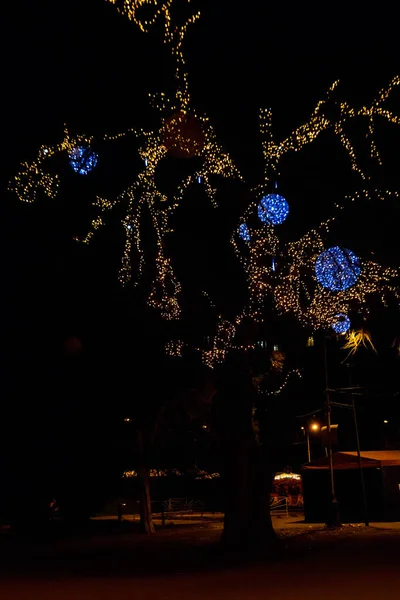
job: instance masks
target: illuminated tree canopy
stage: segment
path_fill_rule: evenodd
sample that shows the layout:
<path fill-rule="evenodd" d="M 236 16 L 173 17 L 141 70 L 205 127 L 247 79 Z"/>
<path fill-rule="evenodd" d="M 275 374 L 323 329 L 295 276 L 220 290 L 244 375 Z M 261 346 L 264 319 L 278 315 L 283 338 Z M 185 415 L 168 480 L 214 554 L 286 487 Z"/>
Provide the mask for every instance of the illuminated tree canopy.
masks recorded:
<path fill-rule="evenodd" d="M 204 362 L 211 367 L 223 360 L 230 349 L 248 349 L 237 343 L 236 334 L 245 320 L 263 321 L 266 300 L 272 300 L 277 314 L 293 314 L 300 324 L 313 330 L 332 327 L 338 334 L 348 330 L 348 314 L 354 306 L 364 306 L 371 294 L 378 294 L 385 303 L 388 292 L 397 294 L 399 269 L 382 266 L 340 246 L 337 215 L 351 204 L 398 196 L 397 192 L 376 189 L 369 185 L 370 177 L 360 157 L 362 153 L 349 141 L 348 125 L 356 120 L 365 128 L 365 142 L 370 156 L 379 166 L 382 161 L 375 139 L 375 131 L 378 120 L 391 125 L 400 125 L 400 117 L 387 108 L 386 102 L 400 82 L 398 75 L 366 105 L 354 107 L 339 98 L 339 82 L 335 81 L 312 110 L 309 119 L 280 140 L 273 135 L 272 109 L 261 109 L 259 116 L 261 143 L 264 167 L 257 186 L 248 192 L 251 200 L 233 229 L 231 243 L 245 274 L 248 290 L 248 302 L 233 320 L 218 314 L 215 334 L 208 348 L 198 347 Z M 121 283 L 139 283 L 147 267 L 141 230 L 144 212 L 150 212 L 155 242 L 154 262 L 148 272 L 155 272 L 147 302 L 167 320 L 179 320 L 182 310 L 182 286 L 176 275 L 173 258 L 168 254 L 166 240 L 173 235 L 173 215 L 193 186 L 201 183 L 212 205 L 216 206 L 219 181 L 223 178 L 245 182 L 239 170 L 220 141 L 208 117 L 197 109 L 192 100 L 183 44 L 190 26 L 198 21 L 200 13 L 195 11 L 184 23 L 176 24 L 174 17 L 174 0 L 107 0 L 146 34 L 158 20 L 164 24 L 164 42 L 174 60 L 176 94 L 169 98 L 164 92 L 150 96 L 151 106 L 157 116 L 158 126 L 151 131 L 131 129 L 115 134 L 104 134 L 100 140 L 85 134 L 73 135 L 65 128 L 64 139 L 54 146 L 43 145 L 33 160 L 21 163 L 19 171 L 9 185 L 21 201 L 34 202 L 41 193 L 54 201 L 59 191 L 61 174 L 51 174 L 48 165 L 53 156 L 66 152 L 73 170 L 84 175 L 101 168 L 101 157 L 91 150 L 96 141 L 112 142 L 127 136 L 133 137 L 143 167 L 120 194 L 113 197 L 97 196 L 93 203 L 93 217 L 88 231 L 79 241 L 89 244 L 117 206 L 123 210 L 121 225 L 125 240 L 119 273 Z M 281 160 L 287 155 L 298 152 L 322 137 L 339 141 L 349 160 L 349 167 L 361 180 L 364 188 L 337 202 L 334 215 L 296 240 L 283 243 L 278 236 L 290 220 L 289 206 L 292 200 L 270 190 L 279 177 Z M 170 198 L 161 190 L 156 179 L 156 169 L 169 156 L 181 160 L 201 159 L 195 171 L 182 179 Z M 166 347 L 167 354 L 180 355 L 185 347 L 184 340 L 173 340 Z M 327 238 L 334 233 L 337 238 L 335 245 L 328 245 Z"/>

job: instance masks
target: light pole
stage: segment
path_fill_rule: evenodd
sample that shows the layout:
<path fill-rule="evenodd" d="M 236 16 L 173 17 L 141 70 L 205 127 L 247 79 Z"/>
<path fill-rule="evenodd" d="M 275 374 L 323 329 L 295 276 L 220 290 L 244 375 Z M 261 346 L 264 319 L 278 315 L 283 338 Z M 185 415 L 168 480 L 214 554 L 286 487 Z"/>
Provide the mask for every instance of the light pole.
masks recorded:
<path fill-rule="evenodd" d="M 363 501 L 364 517 L 366 526 L 369 526 L 368 513 L 367 501 L 366 496 L 366 490 L 364 477 L 361 458 L 360 446 L 358 426 L 357 418 L 356 414 L 355 399 L 354 394 L 351 394 L 354 421 L 356 437 L 357 451 L 358 460 L 362 491 Z"/>
<path fill-rule="evenodd" d="M 348 362 L 346 366 L 349 368 L 349 378 L 350 390 L 355 429 L 358 462 L 361 482 L 362 494 L 363 499 L 364 519 L 365 525 L 369 527 L 368 513 L 368 509 L 366 493 L 366 489 L 361 457 L 360 445 L 358 425 L 355 402 L 355 396 L 353 392 L 350 367 L 352 366 Z"/>
<path fill-rule="evenodd" d="M 330 478 L 331 496 L 329 515 L 327 521 L 327 525 L 330 527 L 341 527 L 338 508 L 338 503 L 335 494 L 333 459 L 332 451 L 331 428 L 331 411 L 330 392 L 328 383 L 328 368 L 327 351 L 326 336 L 324 333 L 324 357 L 325 379 L 325 390 L 326 402 L 327 422 L 328 454 Z"/>
<path fill-rule="evenodd" d="M 307 452 L 308 463 L 312 462 L 311 461 L 311 454 L 310 435 L 310 431 L 314 432 L 315 433 L 320 430 L 320 426 L 319 423 L 315 422 L 310 422 L 306 427 L 302 426 L 301 428 L 304 432 L 306 436 Z"/>
<path fill-rule="evenodd" d="M 308 462 L 311 462 L 311 458 L 310 439 L 310 431 L 314 432 L 315 433 L 320 430 L 320 424 L 316 422 L 312 422 L 307 429 L 307 442 L 308 458 Z"/>

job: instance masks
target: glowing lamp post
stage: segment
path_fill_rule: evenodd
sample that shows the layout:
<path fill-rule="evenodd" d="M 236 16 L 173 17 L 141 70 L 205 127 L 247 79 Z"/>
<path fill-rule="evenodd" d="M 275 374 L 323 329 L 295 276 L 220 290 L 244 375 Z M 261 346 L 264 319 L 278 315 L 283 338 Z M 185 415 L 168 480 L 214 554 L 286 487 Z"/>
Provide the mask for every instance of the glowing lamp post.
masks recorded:
<path fill-rule="evenodd" d="M 320 426 L 319 423 L 315 422 L 310 422 L 306 428 L 302 427 L 303 430 L 305 431 L 307 444 L 307 452 L 308 462 L 311 462 L 311 457 L 310 436 L 310 432 L 316 433 L 320 430 Z"/>

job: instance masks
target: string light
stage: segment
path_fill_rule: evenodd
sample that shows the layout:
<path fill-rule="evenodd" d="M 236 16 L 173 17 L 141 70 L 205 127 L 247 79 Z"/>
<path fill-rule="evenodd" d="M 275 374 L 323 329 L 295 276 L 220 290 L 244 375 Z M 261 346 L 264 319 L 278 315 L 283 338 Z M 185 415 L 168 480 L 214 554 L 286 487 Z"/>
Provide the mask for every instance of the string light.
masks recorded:
<path fill-rule="evenodd" d="M 394 88 L 399 85 L 400 79 L 397 75 L 369 105 L 353 108 L 346 102 L 333 99 L 339 81 L 334 82 L 325 95 L 314 108 L 308 121 L 298 127 L 288 136 L 280 140 L 274 138 L 272 128 L 272 109 L 260 110 L 260 128 L 264 161 L 264 178 L 252 192 L 253 198 L 235 228 L 231 240 L 236 254 L 244 267 L 248 283 L 249 301 L 239 315 L 231 322 L 219 315 L 210 348 L 197 348 L 208 366 L 213 367 L 224 360 L 229 351 L 247 351 L 256 345 L 237 346 L 234 337 L 244 319 L 263 322 L 265 301 L 271 297 L 279 314 L 292 313 L 302 325 L 315 329 L 331 326 L 335 315 L 347 315 L 352 305 L 364 305 L 370 294 L 379 293 L 384 303 L 388 292 L 397 293 L 394 283 L 399 274 L 398 270 L 383 267 L 371 261 L 358 261 L 354 254 L 337 246 L 327 249 L 324 241 L 336 218 L 332 217 L 297 240 L 284 245 L 277 237 L 275 227 L 287 218 L 289 209 L 286 199 L 276 193 L 270 193 L 272 183 L 278 181 L 280 160 L 291 152 L 297 152 L 329 132 L 338 138 L 349 159 L 351 168 L 363 181 L 368 179 L 347 134 L 347 125 L 356 119 L 367 122 L 366 140 L 370 147 L 370 157 L 381 164 L 381 158 L 374 138 L 377 119 L 399 126 L 400 118 L 384 106 Z M 166 319 L 178 319 L 181 313 L 180 300 L 181 286 L 175 275 L 171 259 L 166 254 L 166 238 L 173 233 L 172 217 L 192 184 L 200 183 L 212 204 L 216 206 L 217 187 L 215 176 L 243 179 L 230 157 L 221 146 L 207 116 L 199 114 L 192 105 L 183 46 L 189 26 L 198 20 L 200 13 L 192 14 L 181 26 L 173 23 L 173 0 L 107 0 L 146 33 L 159 20 L 164 22 L 164 41 L 174 58 L 176 91 L 172 100 L 163 93 L 150 96 L 150 103 L 159 116 L 159 126 L 151 132 L 131 129 L 113 135 L 107 134 L 101 139 L 111 142 L 132 134 L 137 141 L 139 155 L 145 166 L 129 186 L 115 198 L 97 197 L 93 203 L 94 215 L 88 232 L 80 241 L 90 243 L 98 230 L 106 224 L 108 215 L 118 206 L 123 206 L 124 212 L 121 223 L 125 236 L 119 279 L 124 284 L 132 280 L 136 285 L 146 266 L 141 233 L 142 216 L 149 211 L 155 235 L 154 270 L 156 274 L 152 282 L 148 303 Z M 61 152 L 66 152 L 78 173 L 87 174 L 96 166 L 98 156 L 90 149 L 94 138 L 82 135 L 71 137 L 66 129 L 63 140 L 55 146 L 41 146 L 34 162 L 22 164 L 10 187 L 23 202 L 34 202 L 42 192 L 50 199 L 57 197 L 61 178 L 44 170 L 50 158 Z M 155 175 L 158 166 L 168 154 L 185 158 L 200 157 L 202 166 L 194 173 L 184 178 L 169 198 L 157 186 Z M 381 199 L 396 193 L 363 190 L 346 199 L 347 203 L 375 196 Z M 166 352 L 173 356 L 181 356 L 185 346 L 183 340 L 166 344 Z M 274 394 L 280 393 L 295 370 L 288 374 L 283 385 Z M 253 225 L 257 213 L 264 226 Z M 338 213 L 345 207 L 336 205 Z"/>
<path fill-rule="evenodd" d="M 268 194 L 261 199 L 258 208 L 258 218 L 264 223 L 270 223 L 273 225 L 278 225 L 283 223 L 287 218 L 289 211 L 289 206 L 285 198 L 278 194 Z"/>
<path fill-rule="evenodd" d="M 302 377 L 301 371 L 298 369 L 293 369 L 287 373 L 283 382 L 280 387 L 273 391 L 269 391 L 259 392 L 263 395 L 269 396 L 273 396 L 280 395 L 286 387 L 288 384 L 292 376 L 296 376 L 300 378 Z"/>
<path fill-rule="evenodd" d="M 181 340 L 172 340 L 168 342 L 167 342 L 165 346 L 165 350 L 166 354 L 172 357 L 180 357 L 182 356 L 185 345 L 183 341 Z"/>
<path fill-rule="evenodd" d="M 281 373 L 283 370 L 285 358 L 285 354 L 281 351 L 275 349 L 272 353 L 270 360 L 272 369 L 276 371 Z"/>
<path fill-rule="evenodd" d="M 8 189 L 16 193 L 19 200 L 26 202 L 35 202 L 41 192 L 51 199 L 56 198 L 59 190 L 60 180 L 59 176 L 48 173 L 43 169 L 44 164 L 48 162 L 53 156 L 61 152 L 65 152 L 70 156 L 76 148 L 82 147 L 87 148 L 91 145 L 93 138 L 80 135 L 72 138 L 65 127 L 63 140 L 59 144 L 52 146 L 42 146 L 39 150 L 36 160 L 31 163 L 25 162 L 21 163 L 18 174 L 11 180 Z"/>
<path fill-rule="evenodd" d="M 172 234 L 171 218 L 191 185 L 195 183 L 203 183 L 206 195 L 215 207 L 217 190 L 215 176 L 242 178 L 229 156 L 218 142 L 215 132 L 207 116 L 198 114 L 191 106 L 187 75 L 184 69 L 182 42 L 188 26 L 198 18 L 198 14 L 192 17 L 180 28 L 173 29 L 170 16 L 172 1 L 164 2 L 138 0 L 123 2 L 120 11 L 127 15 L 145 31 L 163 13 L 165 17 L 166 29 L 165 41 L 169 44 L 177 65 L 175 76 L 177 84 L 176 98 L 171 101 L 164 93 L 150 96 L 151 106 L 160 113 L 160 128 L 151 132 L 130 130 L 116 134 L 103 136 L 103 141 L 114 141 L 131 134 L 139 141 L 138 154 L 144 162 L 145 169 L 137 175 L 136 180 L 118 196 L 112 199 L 97 197 L 92 204 L 98 214 L 92 219 L 89 231 L 79 241 L 90 243 L 99 229 L 106 224 L 106 215 L 118 205 L 124 205 L 125 213 L 121 222 L 126 236 L 118 280 L 123 284 L 133 280 L 134 284 L 138 283 L 145 267 L 145 259 L 141 236 L 141 221 L 145 207 L 150 213 L 156 241 L 155 268 L 156 273 L 148 300 L 150 306 L 159 311 L 162 317 L 169 320 L 179 318 L 181 312 L 179 300 L 181 286 L 175 275 L 170 258 L 165 255 L 166 237 Z M 36 200 L 41 187 L 50 198 L 56 197 L 59 186 L 59 177 L 49 175 L 42 170 L 43 162 L 57 153 L 67 151 L 73 168 L 81 174 L 86 174 L 97 165 L 97 155 L 89 149 L 94 138 L 81 135 L 71 138 L 66 130 L 64 140 L 56 147 L 41 147 L 37 160 L 31 164 L 23 163 L 21 170 L 9 186 L 21 200 L 31 202 Z M 156 168 L 168 153 L 187 158 L 198 156 L 202 158 L 202 165 L 195 173 L 184 178 L 177 187 L 175 194 L 169 198 L 158 189 L 155 179 Z M 154 20 L 142 22 L 136 12 L 147 4 L 156 8 Z"/>
<path fill-rule="evenodd" d="M 361 270 L 359 259 L 352 251 L 336 246 L 328 249 L 321 253 L 317 258 L 315 265 L 315 272 L 318 282 L 324 287 L 334 292 L 343 291 L 354 285 L 359 277 Z"/>
<path fill-rule="evenodd" d="M 351 324 L 350 320 L 348 316 L 342 313 L 338 313 L 340 314 L 336 315 L 333 321 L 331 326 L 335 333 L 340 334 L 345 334 L 350 328 Z"/>
<path fill-rule="evenodd" d="M 233 246 L 246 271 L 250 295 L 249 303 L 232 324 L 219 316 L 211 349 L 202 350 L 203 359 L 210 367 L 224 359 L 229 349 L 246 350 L 255 346 L 237 347 L 234 341 L 236 331 L 245 317 L 262 322 L 265 298 L 272 295 L 278 312 L 294 314 L 302 325 L 318 328 L 332 325 L 332 315 L 347 315 L 349 307 L 355 303 L 362 305 L 371 293 L 380 293 L 383 303 L 387 292 L 396 290 L 391 283 L 398 275 L 397 269 L 388 269 L 370 261 L 363 261 L 361 270 L 355 255 L 347 253 L 347 269 L 344 276 L 331 278 L 335 292 L 318 284 L 318 274 L 314 272 L 318 258 L 325 251 L 324 238 L 336 217 L 332 217 L 296 241 L 282 246 L 272 226 L 284 222 L 288 213 L 287 201 L 278 194 L 269 194 L 270 182 L 278 180 L 280 160 L 288 153 L 297 152 L 329 131 L 338 138 L 349 158 L 351 167 L 364 181 L 367 177 L 359 162 L 356 152 L 346 133 L 346 127 L 351 120 L 365 118 L 367 122 L 366 140 L 370 145 L 370 157 L 382 162 L 374 139 L 376 119 L 382 119 L 396 125 L 400 124 L 400 118 L 386 109 L 384 105 L 394 88 L 399 85 L 400 79 L 397 75 L 386 88 L 382 89 L 370 105 L 353 108 L 346 102 L 331 99 L 340 81 L 335 81 L 315 107 L 308 121 L 298 127 L 287 137 L 281 140 L 275 140 L 272 131 L 272 109 L 260 110 L 260 127 L 265 165 L 263 182 L 254 191 L 255 197 L 262 193 L 263 210 L 260 216 L 265 225 L 262 229 L 251 230 L 248 224 L 250 216 L 259 208 L 255 200 L 250 203 L 232 237 Z M 171 13 L 173 0 L 109 0 L 140 27 L 141 31 L 148 31 L 158 18 L 164 17 L 164 42 L 169 45 L 177 63 L 175 75 L 178 86 L 175 106 L 169 106 L 169 113 L 176 116 L 168 123 L 175 129 L 174 135 L 181 150 L 193 146 L 193 139 L 185 140 L 179 122 L 188 120 L 185 115 L 190 104 L 188 81 L 182 49 L 183 40 L 189 26 L 199 18 L 199 12 L 192 16 L 180 27 L 173 27 Z M 217 163 L 216 173 L 226 176 L 240 176 L 228 157 L 217 143 L 211 127 L 201 150 L 205 156 L 205 170 L 181 183 L 170 211 L 175 209 L 186 190 L 195 178 L 204 181 L 204 188 L 214 204 L 216 191 L 208 179 Z M 371 192 L 364 190 L 345 200 L 352 202 L 364 198 L 371 198 Z M 153 9 L 153 16 L 146 20 L 140 18 L 140 9 L 146 5 Z M 162 94 L 158 105 L 164 112 L 168 104 Z M 184 344 L 180 341 L 171 351 L 181 353 Z M 384 198 L 391 193 L 375 190 L 377 197 Z M 214 150 L 208 157 L 206 149 L 211 141 L 214 145 Z M 246 247 L 237 245 L 237 237 L 247 242 Z M 270 210 L 267 197 L 276 199 Z M 325 268 L 319 274 L 320 278 L 330 270 Z M 162 147 L 162 137 L 154 147 Z M 140 236 L 137 232 L 137 249 L 140 245 Z M 172 267 L 167 263 L 166 269 L 171 274 Z M 343 206 L 336 205 L 338 211 L 343 210 Z M 161 281 L 164 267 L 160 267 Z M 200 153 L 199 146 L 194 153 Z M 330 111 L 332 104 L 336 110 Z M 335 251 L 334 260 L 339 255 Z M 277 261 L 281 267 L 277 271 Z"/>
<path fill-rule="evenodd" d="M 308 122 L 298 127 L 286 138 L 280 141 L 275 141 L 272 134 L 272 109 L 261 109 L 260 114 L 260 127 L 265 165 L 265 182 L 259 187 L 266 190 L 270 181 L 276 179 L 281 158 L 290 152 L 298 152 L 305 146 L 317 140 L 321 134 L 329 131 L 338 137 L 350 160 L 351 167 L 364 180 L 368 179 L 364 171 L 358 163 L 357 155 L 345 132 L 345 127 L 351 120 L 362 117 L 367 119 L 368 127 L 365 138 L 370 145 L 370 155 L 380 163 L 380 157 L 374 139 L 376 117 L 382 118 L 393 124 L 400 125 L 400 118 L 382 106 L 386 101 L 395 87 L 400 84 L 400 76 L 395 76 L 387 88 L 382 89 L 369 106 L 362 106 L 358 108 L 351 107 L 347 102 L 331 101 L 332 94 L 338 86 L 339 80 L 335 81 L 328 90 L 325 96 L 318 102 L 313 111 Z M 326 109 L 333 105 L 335 118 L 328 116 Z"/>
<path fill-rule="evenodd" d="M 293 473 L 279 473 L 274 476 L 274 481 L 290 480 L 301 481 L 302 478 L 301 475 Z"/>
<path fill-rule="evenodd" d="M 400 273 L 398 269 L 386 268 L 368 260 L 360 261 L 349 251 L 336 247 L 332 257 L 331 249 L 325 249 L 324 239 L 327 234 L 332 235 L 332 226 L 340 213 L 349 203 L 391 197 L 399 199 L 399 194 L 395 192 L 376 190 L 372 191 L 362 190 L 344 198 L 344 204 L 336 204 L 336 214 L 297 240 L 284 244 L 280 243 L 273 226 L 258 227 L 251 230 L 251 241 L 245 248 L 237 242 L 238 235 L 234 233 L 231 240 L 238 256 L 245 270 L 250 296 L 249 302 L 244 311 L 248 317 L 260 322 L 264 319 L 264 308 L 266 300 L 272 297 L 278 313 L 292 313 L 301 325 L 312 329 L 327 328 L 332 325 L 333 316 L 341 313 L 347 314 L 352 307 L 365 305 L 370 294 L 379 294 L 384 305 L 389 293 L 397 294 L 398 277 Z M 322 254 L 330 259 L 327 264 L 322 260 L 322 268 L 315 274 L 318 257 Z M 317 277 L 338 292 L 322 286 Z M 253 202 L 252 211 L 256 208 Z M 279 269 L 275 266 L 279 263 Z"/>
<path fill-rule="evenodd" d="M 72 149 L 69 153 L 69 161 L 71 166 L 75 172 L 81 175 L 86 175 L 90 173 L 96 166 L 98 161 L 98 155 L 94 151 L 89 148 L 79 146 Z"/>
<path fill-rule="evenodd" d="M 167 470 L 155 469 L 150 469 L 149 472 L 150 477 L 166 477 L 171 475 L 178 476 L 183 476 L 183 473 L 176 469 Z M 125 470 L 122 475 L 123 478 L 131 478 L 138 477 L 138 472 L 134 470 Z"/>
<path fill-rule="evenodd" d="M 239 236 L 240 238 L 245 241 L 250 241 L 250 234 L 249 229 L 246 223 L 241 223 L 239 227 L 239 232 L 238 230 Z"/>
<path fill-rule="evenodd" d="M 143 32 L 147 33 L 157 20 L 164 18 L 164 43 L 168 45 L 176 64 L 175 71 L 175 78 L 178 83 L 176 95 L 181 110 L 186 111 L 189 106 L 190 102 L 189 86 L 185 60 L 182 47 L 189 26 L 193 24 L 199 19 L 200 15 L 199 11 L 190 16 L 181 26 L 173 26 L 172 9 L 174 0 L 107 0 L 117 6 L 118 11 L 134 22 Z M 153 9 L 151 17 L 146 19 L 140 16 L 143 8 Z M 190 5 L 190 0 L 186 2 Z"/>

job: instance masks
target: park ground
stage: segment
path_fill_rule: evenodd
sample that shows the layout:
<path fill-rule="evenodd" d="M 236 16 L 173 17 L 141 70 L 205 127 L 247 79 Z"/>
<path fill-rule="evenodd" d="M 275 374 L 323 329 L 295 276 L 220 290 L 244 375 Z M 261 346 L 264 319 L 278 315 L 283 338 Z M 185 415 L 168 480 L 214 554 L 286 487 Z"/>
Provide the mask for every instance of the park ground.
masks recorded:
<path fill-rule="evenodd" d="M 399 597 L 400 581 L 400 523 L 374 523 L 367 527 L 355 524 L 332 530 L 326 529 L 323 524 L 305 524 L 300 516 L 274 517 L 274 526 L 279 538 L 278 547 L 270 554 L 258 553 L 251 557 L 221 552 L 219 541 L 222 525 L 219 519 L 183 520 L 159 530 L 155 536 L 141 536 L 132 531 L 133 524 L 98 520 L 91 530 L 72 536 L 20 540 L 3 533 L 0 537 L 0 600 L 38 599 L 43 600 L 107 600 L 111 599 L 166 600 L 201 600 L 257 600 L 262 598 L 310 600 L 323 598 L 327 600 L 376 600 Z"/>

